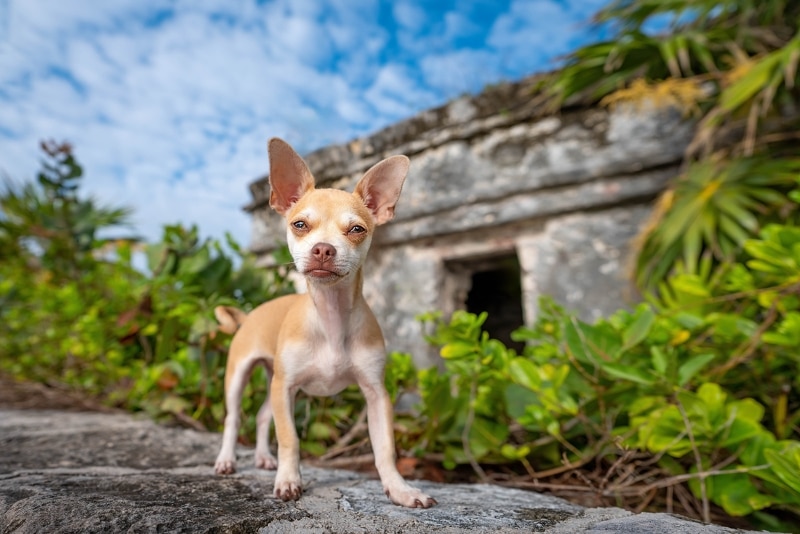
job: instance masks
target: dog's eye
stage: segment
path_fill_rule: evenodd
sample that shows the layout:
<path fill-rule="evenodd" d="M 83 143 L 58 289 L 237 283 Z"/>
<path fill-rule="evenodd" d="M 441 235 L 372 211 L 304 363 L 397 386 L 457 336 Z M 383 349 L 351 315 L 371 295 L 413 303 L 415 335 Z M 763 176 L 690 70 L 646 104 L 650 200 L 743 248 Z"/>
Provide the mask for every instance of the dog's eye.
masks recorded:
<path fill-rule="evenodd" d="M 295 229 L 299 230 L 303 230 L 307 229 L 307 225 L 305 221 L 300 220 L 292 223 L 292 225 Z"/>
<path fill-rule="evenodd" d="M 365 228 L 359 225 L 354 225 L 349 229 L 349 233 L 352 234 L 358 234 L 366 232 Z"/>

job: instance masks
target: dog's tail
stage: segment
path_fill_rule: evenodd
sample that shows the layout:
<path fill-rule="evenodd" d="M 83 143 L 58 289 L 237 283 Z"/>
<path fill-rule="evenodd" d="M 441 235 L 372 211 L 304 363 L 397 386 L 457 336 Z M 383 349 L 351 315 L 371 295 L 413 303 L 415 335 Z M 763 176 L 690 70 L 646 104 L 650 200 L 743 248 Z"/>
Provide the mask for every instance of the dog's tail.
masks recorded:
<path fill-rule="evenodd" d="M 247 316 L 245 312 L 236 308 L 228 306 L 217 306 L 214 310 L 215 316 L 220 324 L 219 329 L 221 331 L 228 334 L 234 334 L 243 323 Z"/>

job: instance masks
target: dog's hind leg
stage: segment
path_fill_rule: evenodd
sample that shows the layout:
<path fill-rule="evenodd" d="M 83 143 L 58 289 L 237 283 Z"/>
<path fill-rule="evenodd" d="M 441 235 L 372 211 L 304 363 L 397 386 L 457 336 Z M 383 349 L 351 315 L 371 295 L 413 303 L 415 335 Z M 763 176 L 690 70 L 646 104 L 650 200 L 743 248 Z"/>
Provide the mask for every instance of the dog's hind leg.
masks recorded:
<path fill-rule="evenodd" d="M 235 449 L 240 425 L 241 397 L 250 374 L 251 365 L 240 361 L 229 381 L 226 381 L 225 396 L 226 416 L 224 422 L 224 428 L 221 448 L 215 463 L 215 473 L 220 474 L 230 474 L 236 471 L 236 460 Z"/>

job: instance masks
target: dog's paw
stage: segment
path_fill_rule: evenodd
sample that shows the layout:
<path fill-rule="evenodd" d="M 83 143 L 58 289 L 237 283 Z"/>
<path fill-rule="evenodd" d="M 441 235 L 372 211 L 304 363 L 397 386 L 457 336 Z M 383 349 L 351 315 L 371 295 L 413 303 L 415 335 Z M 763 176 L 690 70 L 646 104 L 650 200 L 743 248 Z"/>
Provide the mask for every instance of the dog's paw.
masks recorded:
<path fill-rule="evenodd" d="M 295 480 L 285 480 L 287 481 L 276 480 L 274 488 L 274 497 L 283 501 L 298 500 L 302 493 L 302 489 L 300 479 Z"/>
<path fill-rule="evenodd" d="M 221 475 L 233 474 L 236 470 L 236 464 L 235 460 L 220 460 L 218 459 L 215 464 L 215 470 L 216 474 Z"/>
<path fill-rule="evenodd" d="M 266 453 L 268 454 L 260 453 L 256 452 L 255 457 L 255 466 L 260 469 L 271 470 L 275 470 L 278 464 L 276 458 L 272 454 Z"/>
<path fill-rule="evenodd" d="M 394 504 L 410 508 L 424 508 L 426 509 L 438 504 L 435 499 L 408 485 L 392 488 L 385 488 L 385 494 Z"/>

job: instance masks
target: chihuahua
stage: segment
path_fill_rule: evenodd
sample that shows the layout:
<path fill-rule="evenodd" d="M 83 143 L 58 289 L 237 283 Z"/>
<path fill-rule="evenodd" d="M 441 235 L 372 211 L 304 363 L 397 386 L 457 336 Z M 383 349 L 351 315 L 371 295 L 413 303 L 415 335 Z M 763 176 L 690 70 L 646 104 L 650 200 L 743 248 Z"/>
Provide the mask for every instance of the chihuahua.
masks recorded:
<path fill-rule="evenodd" d="M 268 146 L 270 165 L 270 206 L 286 218 L 288 246 L 297 269 L 307 282 L 307 293 L 280 297 L 261 305 L 248 314 L 231 307 L 218 307 L 214 310 L 222 331 L 235 333 L 230 346 L 225 376 L 226 413 L 222 446 L 214 466 L 218 475 L 235 472 L 235 448 L 240 420 L 240 398 L 254 365 L 264 365 L 271 380 L 268 397 L 257 414 L 256 467 L 277 470 L 273 496 L 284 501 L 300 499 L 302 490 L 299 462 L 299 441 L 294 422 L 294 399 L 299 390 L 314 396 L 334 395 L 353 383 L 359 384 L 367 403 L 368 428 L 376 465 L 385 493 L 392 502 L 401 506 L 428 508 L 436 504 L 436 500 L 407 484 L 397 470 L 393 429 L 393 407 L 384 384 L 385 346 L 381 330 L 362 294 L 362 268 L 376 227 L 391 220 L 409 167 L 409 159 L 404 156 L 392 156 L 376 164 L 365 173 L 352 194 L 334 189 L 315 189 L 314 178 L 302 158 L 284 141 L 273 137 Z M 274 414 L 278 447 L 278 462 L 269 451 L 269 426 Z"/>

